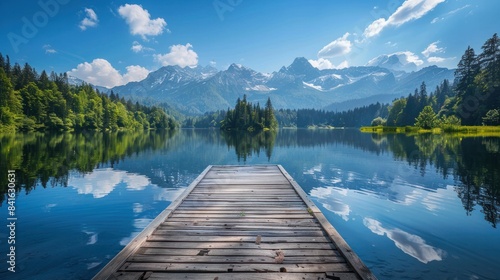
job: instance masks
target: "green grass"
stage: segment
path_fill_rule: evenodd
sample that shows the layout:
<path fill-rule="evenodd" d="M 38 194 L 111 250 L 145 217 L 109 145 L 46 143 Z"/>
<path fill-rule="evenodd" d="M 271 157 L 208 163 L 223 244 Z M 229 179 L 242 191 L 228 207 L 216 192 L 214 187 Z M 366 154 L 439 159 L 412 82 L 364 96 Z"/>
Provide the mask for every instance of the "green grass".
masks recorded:
<path fill-rule="evenodd" d="M 430 133 L 435 134 L 451 134 L 456 135 L 461 137 L 465 137 L 469 136 L 474 137 L 480 136 L 482 137 L 487 136 L 491 136 L 500 137 L 500 126 L 453 126 L 442 129 L 441 128 L 425 129 L 413 126 L 400 127 L 378 126 L 366 126 L 360 128 L 361 132 L 370 133 L 393 133 L 416 134 Z"/>

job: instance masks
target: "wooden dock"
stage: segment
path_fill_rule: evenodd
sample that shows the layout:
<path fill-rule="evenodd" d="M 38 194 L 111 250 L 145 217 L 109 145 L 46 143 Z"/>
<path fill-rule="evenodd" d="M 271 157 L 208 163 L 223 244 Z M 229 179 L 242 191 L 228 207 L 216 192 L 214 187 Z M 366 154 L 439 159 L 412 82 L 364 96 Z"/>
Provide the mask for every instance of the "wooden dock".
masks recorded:
<path fill-rule="evenodd" d="M 184 193 L 167 208 L 142 232 L 133 240 L 92 279 L 103 279 L 196 279 L 225 280 L 282 279 L 286 280 L 311 279 L 376 279 L 290 175 L 280 165 L 256 165 L 252 166 L 210 166 L 188 187 Z"/>

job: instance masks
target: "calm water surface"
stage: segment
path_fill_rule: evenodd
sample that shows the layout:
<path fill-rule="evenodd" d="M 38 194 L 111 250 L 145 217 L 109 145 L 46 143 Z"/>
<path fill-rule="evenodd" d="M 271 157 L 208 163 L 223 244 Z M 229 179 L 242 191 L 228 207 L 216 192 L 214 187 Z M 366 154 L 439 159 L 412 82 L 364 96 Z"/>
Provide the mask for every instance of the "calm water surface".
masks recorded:
<path fill-rule="evenodd" d="M 15 169 L 18 191 L 15 203 L 16 231 L 16 273 L 7 272 L 8 234 L 8 204 L 4 194 L 0 210 L 0 222 L 6 225 L 0 227 L 0 279 L 89 279 L 97 272 L 172 201 L 210 164 L 281 164 L 301 185 L 344 238 L 379 279 L 500 279 L 500 213 L 500 138 L 465 138 L 424 135 L 418 136 L 362 134 L 356 130 L 313 131 L 309 130 L 282 130 L 278 133 L 253 136 L 223 134 L 215 130 L 182 130 L 174 133 L 137 133 L 30 135 L 0 135 L 0 191 L 6 193 L 8 169 Z"/>

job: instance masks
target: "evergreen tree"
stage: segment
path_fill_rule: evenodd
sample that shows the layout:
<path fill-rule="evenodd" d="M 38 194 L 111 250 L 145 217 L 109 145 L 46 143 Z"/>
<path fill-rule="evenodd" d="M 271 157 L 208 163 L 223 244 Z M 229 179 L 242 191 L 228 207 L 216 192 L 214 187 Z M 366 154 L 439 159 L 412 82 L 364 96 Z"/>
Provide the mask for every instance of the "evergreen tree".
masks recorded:
<path fill-rule="evenodd" d="M 403 98 L 402 98 L 395 100 L 389 110 L 389 113 L 386 124 L 389 126 L 401 126 L 403 123 L 403 114 L 404 110 L 406 107 L 407 99 Z"/>
<path fill-rule="evenodd" d="M 457 68 L 455 71 L 455 81 L 457 93 L 458 97 L 463 99 L 467 96 L 472 95 L 474 89 L 472 88 L 475 76 L 479 73 L 479 65 L 474 49 L 469 46 L 465 52 L 457 66 Z"/>
<path fill-rule="evenodd" d="M 278 125 L 274 114 L 274 110 L 272 105 L 270 97 L 269 96 L 265 106 L 264 117 L 264 127 L 269 129 L 273 130 L 277 129 Z"/>
<path fill-rule="evenodd" d="M 492 109 L 494 110 L 489 110 L 486 114 L 486 116 L 482 118 L 483 120 L 483 125 L 500 125 L 500 110 L 496 109 Z"/>
<path fill-rule="evenodd" d="M 50 81 L 48 76 L 44 69 L 38 79 L 37 83 L 38 87 L 42 90 L 50 89 L 52 88 L 51 81 Z"/>
<path fill-rule="evenodd" d="M 266 107 L 262 110 L 259 104 L 253 106 L 246 98 L 245 94 L 242 100 L 238 98 L 234 109 L 228 109 L 223 120 L 221 122 L 221 129 L 226 130 L 235 130 L 258 131 L 265 129 L 275 130 L 278 124 L 275 117 L 273 108 L 270 99 L 266 102 Z"/>
<path fill-rule="evenodd" d="M 433 110 L 431 106 L 426 106 L 418 116 L 415 120 L 415 126 L 420 127 L 426 129 L 431 129 L 437 126 L 438 122 L 437 121 L 437 117 Z"/>
<path fill-rule="evenodd" d="M 500 80 L 500 66 L 499 62 L 500 58 L 500 40 L 496 32 L 492 37 L 486 41 L 482 47 L 483 52 L 478 56 L 478 62 L 482 70 L 484 70 L 488 86 L 490 87 L 494 86 L 494 82 Z"/>

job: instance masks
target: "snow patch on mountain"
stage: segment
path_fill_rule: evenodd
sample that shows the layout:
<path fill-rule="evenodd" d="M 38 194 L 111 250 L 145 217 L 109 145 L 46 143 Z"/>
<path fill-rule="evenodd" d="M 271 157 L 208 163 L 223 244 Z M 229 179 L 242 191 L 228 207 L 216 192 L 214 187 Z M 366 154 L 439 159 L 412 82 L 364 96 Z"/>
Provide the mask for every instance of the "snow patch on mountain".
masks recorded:
<path fill-rule="evenodd" d="M 308 87 L 315 89 L 319 91 L 323 91 L 323 88 L 320 86 L 315 85 L 311 83 L 308 83 L 303 81 L 303 84 Z"/>

